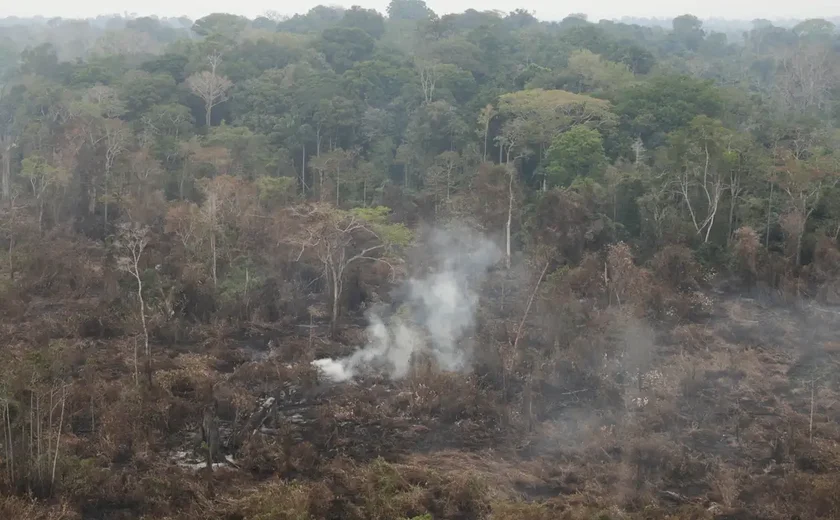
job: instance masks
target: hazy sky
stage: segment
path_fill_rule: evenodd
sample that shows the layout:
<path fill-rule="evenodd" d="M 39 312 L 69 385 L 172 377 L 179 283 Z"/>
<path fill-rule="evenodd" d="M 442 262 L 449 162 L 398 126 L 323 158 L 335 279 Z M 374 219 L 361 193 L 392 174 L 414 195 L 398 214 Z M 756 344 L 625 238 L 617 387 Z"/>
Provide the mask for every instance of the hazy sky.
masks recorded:
<path fill-rule="evenodd" d="M 690 13 L 702 18 L 723 17 L 731 19 L 776 18 L 803 18 L 840 16 L 840 0 L 807 0 L 800 2 L 777 0 L 637 0 L 630 2 L 623 0 L 606 0 L 575 3 L 558 2 L 543 0 L 427 0 L 427 4 L 438 14 L 457 12 L 470 8 L 486 10 L 498 9 L 507 12 L 519 7 L 533 11 L 540 19 L 559 19 L 572 12 L 586 12 L 592 20 L 625 16 L 656 17 L 673 17 L 681 14 Z M 0 15 L 82 17 L 125 12 L 141 15 L 155 14 L 163 16 L 177 16 L 184 15 L 195 18 L 214 12 L 231 12 L 253 17 L 272 9 L 285 14 L 304 12 L 318 4 L 358 5 L 375 8 L 383 13 L 388 0 L 329 1 L 305 0 L 294 2 L 259 0 L 79 0 L 0 0 Z"/>

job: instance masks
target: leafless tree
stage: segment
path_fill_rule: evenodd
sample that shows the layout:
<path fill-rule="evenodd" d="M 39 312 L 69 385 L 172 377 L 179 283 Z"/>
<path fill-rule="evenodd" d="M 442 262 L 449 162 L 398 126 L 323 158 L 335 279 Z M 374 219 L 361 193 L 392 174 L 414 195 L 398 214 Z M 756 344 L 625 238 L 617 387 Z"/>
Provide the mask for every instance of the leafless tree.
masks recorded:
<path fill-rule="evenodd" d="M 205 123 L 208 129 L 211 125 L 212 108 L 228 99 L 228 92 L 233 84 L 228 78 L 217 74 L 217 67 L 220 62 L 220 55 L 216 53 L 207 58 L 211 69 L 207 71 L 198 72 L 187 78 L 186 82 L 191 91 L 203 100 L 205 104 Z"/>
<path fill-rule="evenodd" d="M 417 59 L 415 63 L 419 75 L 421 87 L 424 97 L 425 103 L 430 103 L 433 101 L 436 84 L 439 79 L 440 69 L 439 64 L 435 61 L 424 59 Z"/>
<path fill-rule="evenodd" d="M 108 221 L 108 213 L 110 184 L 113 169 L 116 159 L 126 150 L 130 136 L 130 132 L 127 126 L 120 119 L 109 119 L 105 121 L 104 128 L 105 157 L 104 168 L 104 192 L 106 199 L 103 210 L 104 225 L 107 229 Z"/>
<path fill-rule="evenodd" d="M 147 378 L 150 386 L 152 377 L 151 366 L 151 356 L 146 316 L 145 302 L 143 294 L 143 285 L 142 272 L 140 266 L 142 256 L 149 243 L 149 228 L 135 223 L 124 223 L 118 226 L 119 232 L 115 243 L 120 255 L 117 260 L 117 265 L 120 270 L 129 273 L 135 280 L 137 284 L 137 295 L 139 303 L 139 312 L 144 338 L 144 349 Z"/>
<path fill-rule="evenodd" d="M 812 109 L 821 110 L 826 107 L 830 97 L 830 92 L 838 77 L 838 71 L 830 48 L 823 45 L 803 44 L 791 51 L 780 60 L 776 85 L 779 97 L 784 107 L 788 109 L 801 112 Z"/>
<path fill-rule="evenodd" d="M 391 268 L 392 276 L 395 271 L 394 265 L 381 255 L 387 245 L 386 241 L 369 222 L 351 212 L 343 211 L 326 204 L 317 205 L 291 209 L 291 216 L 301 222 L 300 230 L 288 239 L 288 243 L 300 248 L 300 257 L 307 250 L 313 251 L 323 266 L 326 275 L 331 285 L 331 333 L 335 335 L 340 309 L 340 301 L 347 268 L 356 262 L 365 260 L 383 263 Z M 366 242 L 371 245 L 358 247 L 359 242 Z"/>

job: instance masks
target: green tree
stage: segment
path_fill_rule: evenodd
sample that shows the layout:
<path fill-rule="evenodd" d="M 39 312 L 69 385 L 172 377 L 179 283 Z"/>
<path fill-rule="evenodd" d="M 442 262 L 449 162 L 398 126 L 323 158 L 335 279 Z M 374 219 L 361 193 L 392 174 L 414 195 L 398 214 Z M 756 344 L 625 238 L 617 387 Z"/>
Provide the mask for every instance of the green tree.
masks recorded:
<path fill-rule="evenodd" d="M 324 55 L 327 61 L 338 73 L 342 73 L 351 68 L 354 63 L 369 59 L 372 55 L 375 42 L 373 38 L 363 30 L 355 27 L 335 27 L 324 31 L 316 44 L 316 48 Z"/>
<path fill-rule="evenodd" d="M 674 18 L 672 22 L 673 35 L 676 40 L 687 49 L 693 51 L 697 51 L 702 43 L 706 33 L 702 29 L 702 22 L 695 16 L 687 14 Z"/>
<path fill-rule="evenodd" d="M 44 207 L 46 199 L 55 195 L 56 192 L 67 186 L 70 180 L 69 172 L 62 168 L 51 165 L 42 157 L 38 155 L 32 155 L 23 159 L 21 167 L 21 177 L 29 183 L 33 194 L 37 202 L 38 212 L 38 227 L 40 232 L 43 228 L 43 223 Z"/>
<path fill-rule="evenodd" d="M 192 27 L 192 31 L 198 35 L 206 38 L 215 35 L 220 35 L 235 41 L 248 25 L 248 21 L 245 17 L 224 13 L 213 13 L 195 21 Z"/>
<path fill-rule="evenodd" d="M 808 19 L 797 24 L 792 30 L 799 38 L 808 41 L 821 41 L 826 42 L 830 40 L 835 32 L 836 27 L 834 23 L 824 19 Z"/>
<path fill-rule="evenodd" d="M 126 111 L 125 118 L 130 119 L 136 119 L 154 105 L 165 104 L 170 102 L 174 99 L 176 91 L 175 81 L 169 74 L 153 74 L 140 70 L 131 70 L 124 75 L 120 82 L 118 93 L 120 99 L 124 100 Z"/>
<path fill-rule="evenodd" d="M 556 186 L 567 187 L 578 177 L 590 178 L 598 181 L 603 173 L 607 163 L 601 134 L 597 130 L 581 125 L 577 125 L 555 138 L 548 150 L 546 167 L 551 183 Z"/>
<path fill-rule="evenodd" d="M 389 19 L 394 20 L 416 21 L 427 20 L 433 14 L 432 10 L 428 8 L 424 0 L 391 0 L 387 8 Z"/>
<path fill-rule="evenodd" d="M 346 27 L 361 29 L 373 38 L 378 40 L 385 34 L 385 26 L 384 17 L 379 13 L 373 9 L 366 9 L 359 6 L 353 6 L 350 10 L 345 11 L 339 25 Z"/>
<path fill-rule="evenodd" d="M 698 115 L 713 117 L 720 115 L 723 105 L 720 94 L 710 81 L 699 80 L 685 76 L 666 75 L 654 77 L 648 82 L 626 88 L 616 95 L 615 111 L 620 115 L 623 129 L 628 134 L 640 137 L 649 148 L 654 148 L 664 143 L 667 134 L 686 125 Z"/>

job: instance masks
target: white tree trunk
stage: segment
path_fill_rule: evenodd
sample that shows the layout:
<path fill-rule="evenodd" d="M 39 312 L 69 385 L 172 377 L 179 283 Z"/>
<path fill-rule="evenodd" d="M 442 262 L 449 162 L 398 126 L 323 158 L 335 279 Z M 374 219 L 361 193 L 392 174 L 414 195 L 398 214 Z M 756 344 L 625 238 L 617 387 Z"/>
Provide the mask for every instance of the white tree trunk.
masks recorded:
<path fill-rule="evenodd" d="M 205 121 L 206 127 L 208 128 L 208 132 L 211 125 L 212 109 L 213 105 L 212 103 L 212 99 L 207 99 L 206 102 L 206 117 Z"/>
<path fill-rule="evenodd" d="M 4 145 L 0 153 L 2 153 L 2 172 L 1 170 L 2 178 L 0 184 L 2 184 L 2 200 L 8 200 L 11 196 L 11 140 L 6 136 L 0 143 Z"/>
<path fill-rule="evenodd" d="M 332 265 L 328 266 L 330 277 L 332 280 L 332 298 L 331 319 L 330 330 L 331 336 L 335 336 L 336 332 L 340 309 L 340 298 L 342 290 L 342 282 L 341 278 L 342 274 Z"/>
<path fill-rule="evenodd" d="M 215 230 L 211 232 L 210 241 L 212 257 L 212 276 L 214 287 L 217 286 L 217 250 L 216 245 Z"/>
<path fill-rule="evenodd" d="M 514 170 L 508 164 L 509 172 L 509 203 L 507 219 L 505 228 L 506 246 L 506 255 L 505 259 L 506 263 L 506 268 L 510 270 L 511 264 L 511 233 L 512 219 L 513 201 L 514 203 L 513 184 Z"/>
<path fill-rule="evenodd" d="M 139 269 L 139 255 L 134 258 L 134 273 L 138 286 L 137 293 L 140 306 L 140 315 L 142 328 L 144 336 L 144 350 L 147 376 L 149 385 L 151 383 L 151 356 L 149 340 L 149 336 L 145 314 L 145 304 L 142 292 L 143 287 Z"/>

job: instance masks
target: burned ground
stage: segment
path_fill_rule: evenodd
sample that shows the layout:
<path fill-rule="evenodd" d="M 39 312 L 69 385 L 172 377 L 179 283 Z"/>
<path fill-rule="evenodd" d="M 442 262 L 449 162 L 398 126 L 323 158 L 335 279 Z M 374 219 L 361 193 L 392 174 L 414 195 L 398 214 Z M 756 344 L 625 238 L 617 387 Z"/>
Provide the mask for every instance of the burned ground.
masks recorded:
<path fill-rule="evenodd" d="M 51 336 L 49 349 L 16 376 L 49 379 L 63 373 L 65 420 L 54 484 L 46 482 L 53 466 L 35 459 L 0 508 L 7 518 L 375 518 L 579 518 L 791 518 L 833 518 L 840 513 L 840 498 L 834 485 L 840 475 L 837 368 L 840 346 L 833 334 L 840 320 L 838 309 L 808 303 L 797 307 L 715 293 L 703 319 L 666 322 L 627 317 L 616 306 L 603 308 L 567 347 L 543 348 L 534 337 L 526 340 L 527 357 L 521 355 L 505 373 L 491 362 L 464 373 L 440 371 L 431 359 L 416 358 L 408 377 L 395 381 L 373 373 L 339 384 L 328 382 L 309 364 L 316 357 L 348 354 L 364 335 L 362 330 L 344 329 L 342 341 L 327 340 L 326 327 L 257 327 L 250 330 L 222 330 L 174 348 L 155 345 L 153 387 L 134 383 L 133 343 L 89 330 L 108 331 L 108 326 L 73 317 L 81 312 L 63 314 L 60 306 L 38 307 L 39 319 L 50 326 L 49 333 L 33 335 L 27 320 L 4 321 L 5 336 L 16 341 L 3 355 L 24 365 L 30 339 Z M 218 428 L 219 450 L 212 471 L 205 468 L 205 446 L 200 437 L 202 410 L 212 402 Z M 496 349 L 488 349 L 478 330 L 475 358 L 492 360 Z M 44 393 L 58 403 L 58 387 Z M 20 391 L 18 402 L 37 397 Z"/>

